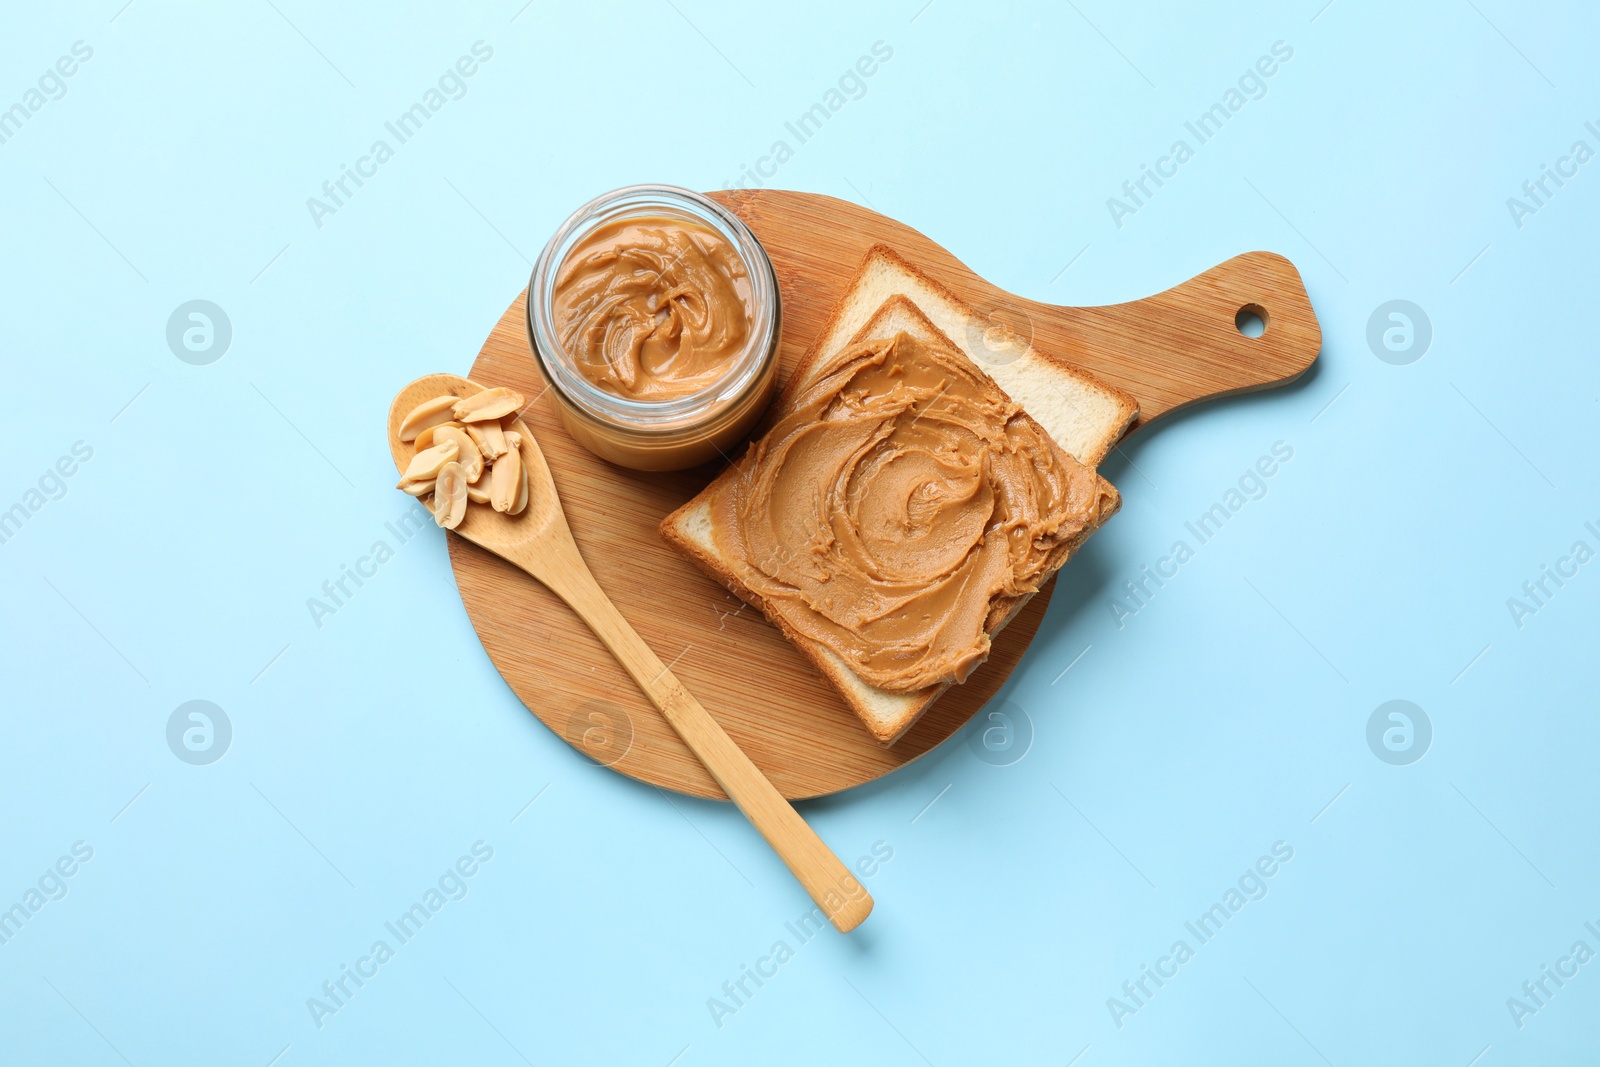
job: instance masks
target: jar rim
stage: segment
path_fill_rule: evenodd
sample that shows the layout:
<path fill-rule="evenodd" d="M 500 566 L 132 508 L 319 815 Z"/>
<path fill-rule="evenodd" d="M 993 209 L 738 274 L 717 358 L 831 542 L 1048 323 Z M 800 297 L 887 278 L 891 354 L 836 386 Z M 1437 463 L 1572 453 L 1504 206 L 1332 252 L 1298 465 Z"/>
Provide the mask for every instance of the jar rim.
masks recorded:
<path fill-rule="evenodd" d="M 760 388 L 765 367 L 776 355 L 780 314 L 776 275 L 764 248 L 738 216 L 701 193 L 671 185 L 641 184 L 618 188 L 594 198 L 575 210 L 549 239 L 533 268 L 525 298 L 525 317 L 530 347 L 549 385 L 578 412 L 615 429 L 647 435 L 678 432 L 701 425 L 723 411 L 735 408 L 752 390 Z M 557 275 L 573 247 L 597 228 L 622 218 L 673 216 L 705 226 L 726 239 L 740 257 L 750 281 L 752 328 L 743 348 L 725 376 L 695 392 L 665 400 L 637 400 L 616 395 L 585 377 L 558 338 L 554 324 L 554 292 Z"/>

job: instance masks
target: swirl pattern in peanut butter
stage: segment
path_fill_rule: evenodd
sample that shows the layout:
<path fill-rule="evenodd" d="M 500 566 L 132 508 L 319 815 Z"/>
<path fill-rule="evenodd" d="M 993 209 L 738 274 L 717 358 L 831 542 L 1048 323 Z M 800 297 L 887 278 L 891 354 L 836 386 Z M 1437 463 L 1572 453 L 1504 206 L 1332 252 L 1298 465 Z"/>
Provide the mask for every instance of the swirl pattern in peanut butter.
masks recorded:
<path fill-rule="evenodd" d="M 705 226 L 682 219 L 632 217 L 598 227 L 574 246 L 563 262 L 554 287 L 554 322 L 559 339 L 583 376 L 611 394 L 633 400 L 664 401 L 699 392 L 725 377 L 744 349 L 752 328 L 751 289 L 744 261 L 727 239 Z"/>
<path fill-rule="evenodd" d="M 1116 490 L 1064 452 L 1034 420 L 958 350 L 901 334 L 849 347 L 796 393 L 784 399 L 771 428 L 738 463 L 713 504 L 714 525 L 738 576 L 779 624 L 823 644 L 868 683 L 887 690 L 912 691 L 963 680 L 989 655 L 990 635 L 1018 599 L 1035 592 L 1082 538 L 1117 508 Z"/>

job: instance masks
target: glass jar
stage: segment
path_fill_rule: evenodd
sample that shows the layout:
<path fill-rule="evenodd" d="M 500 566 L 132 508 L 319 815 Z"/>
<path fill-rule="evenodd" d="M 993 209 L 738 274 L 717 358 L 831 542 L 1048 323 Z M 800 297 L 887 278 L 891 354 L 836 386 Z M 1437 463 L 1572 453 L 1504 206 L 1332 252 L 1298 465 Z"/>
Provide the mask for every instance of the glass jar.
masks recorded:
<path fill-rule="evenodd" d="M 591 452 L 618 465 L 646 471 L 678 470 L 720 457 L 732 460 L 736 447 L 765 412 L 775 389 L 781 310 L 777 281 L 768 255 L 744 223 L 720 204 L 690 190 L 664 185 L 636 185 L 609 192 L 582 206 L 563 223 L 544 248 L 531 275 L 526 302 L 530 346 L 570 433 Z M 685 395 L 656 400 L 626 399 L 588 378 L 561 342 L 555 310 L 557 281 L 571 251 L 597 230 L 621 222 L 650 219 L 677 221 L 714 232 L 731 246 L 745 269 L 749 287 L 748 329 L 744 345 L 713 383 Z"/>

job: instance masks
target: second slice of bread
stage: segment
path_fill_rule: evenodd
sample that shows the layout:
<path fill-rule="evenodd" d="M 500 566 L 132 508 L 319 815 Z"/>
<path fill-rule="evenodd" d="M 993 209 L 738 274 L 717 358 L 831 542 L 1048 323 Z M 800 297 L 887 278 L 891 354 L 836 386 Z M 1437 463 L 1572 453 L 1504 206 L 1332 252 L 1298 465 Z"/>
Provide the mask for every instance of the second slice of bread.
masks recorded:
<path fill-rule="evenodd" d="M 921 341 L 956 348 L 983 370 L 1069 454 L 1089 468 L 1098 464 L 1138 412 L 1132 397 L 1067 364 L 1038 352 L 1023 337 L 978 315 L 953 294 L 883 246 L 872 248 L 847 293 L 775 404 L 777 410 L 846 347 L 864 341 L 890 338 L 902 331 Z M 884 690 L 865 682 L 831 649 L 795 631 L 770 612 L 767 617 L 820 669 L 880 743 L 893 744 L 949 686 L 950 682 L 909 693 Z M 696 497 L 663 520 L 660 529 L 667 542 L 752 605 L 763 608 L 762 600 L 740 580 L 718 544 L 710 502 L 731 473 L 727 470 Z M 991 606 L 986 629 L 992 638 L 1012 619 L 1030 596 L 997 599 Z M 1121 503 L 1115 489 L 1101 479 L 1100 519 L 1109 518 Z M 1099 524 L 1091 522 L 1070 544 L 1069 557 Z"/>

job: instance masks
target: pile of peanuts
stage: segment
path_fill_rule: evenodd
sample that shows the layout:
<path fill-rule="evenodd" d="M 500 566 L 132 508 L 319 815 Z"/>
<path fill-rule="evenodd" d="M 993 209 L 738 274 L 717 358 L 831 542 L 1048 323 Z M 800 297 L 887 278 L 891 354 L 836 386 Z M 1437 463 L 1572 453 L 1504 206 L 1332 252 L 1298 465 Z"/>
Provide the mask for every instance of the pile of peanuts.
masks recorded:
<path fill-rule="evenodd" d="M 522 514 L 528 504 L 529 484 L 522 453 L 522 434 L 509 428 L 526 402 L 521 394 L 504 386 L 485 389 L 464 398 L 448 394 L 418 404 L 402 421 L 398 434 L 401 441 L 412 444 L 415 451 L 397 487 L 428 505 L 439 526 L 454 530 L 465 517 L 468 502 L 489 504 L 495 511 L 510 515 Z"/>

